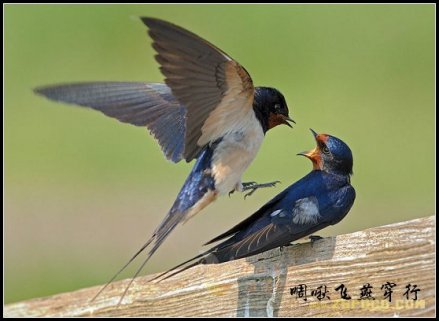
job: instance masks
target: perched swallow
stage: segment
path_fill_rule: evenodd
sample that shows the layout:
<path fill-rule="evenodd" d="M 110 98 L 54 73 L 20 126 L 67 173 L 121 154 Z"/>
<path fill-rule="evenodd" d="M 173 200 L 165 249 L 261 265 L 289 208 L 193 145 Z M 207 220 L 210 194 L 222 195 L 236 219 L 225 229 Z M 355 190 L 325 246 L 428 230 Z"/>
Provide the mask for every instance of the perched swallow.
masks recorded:
<path fill-rule="evenodd" d="M 196 158 L 196 162 L 170 210 L 162 222 L 156 229 L 152 236 L 118 273 L 115 277 L 135 258 L 144 250 L 152 244 L 147 257 L 135 275 L 134 279 L 146 263 L 173 229 L 181 222 L 188 220 L 221 195 L 237 191 L 250 190 L 250 194 L 260 187 L 273 186 L 276 182 L 263 184 L 249 183 L 241 183 L 241 176 L 255 157 L 268 130 L 282 124 L 292 127 L 288 122 L 294 122 L 289 116 L 289 111 L 284 97 L 277 89 L 266 87 L 254 87 L 252 80 L 246 69 L 221 50 L 191 32 L 165 21 L 152 18 L 140 18 L 149 29 L 149 34 L 153 40 L 152 46 L 157 52 L 156 59 L 165 78 L 165 84 L 145 83 L 100 82 L 59 85 L 37 88 L 35 92 L 54 100 L 92 108 L 118 120 L 139 126 L 146 126 L 158 141 L 166 157 L 174 163 L 184 159 L 188 162 Z"/>
<path fill-rule="evenodd" d="M 206 245 L 227 238 L 228 239 L 199 255 L 154 278 L 157 279 L 167 274 L 166 278 L 170 277 L 196 265 L 221 263 L 257 254 L 278 247 L 285 246 L 294 241 L 309 235 L 330 225 L 334 225 L 342 220 L 350 210 L 355 200 L 355 191 L 350 182 L 350 177 L 352 173 L 353 160 L 350 148 L 341 140 L 333 136 L 325 134 L 318 134 L 311 129 L 318 147 L 310 151 L 297 154 L 305 156 L 313 162 L 313 170 L 307 175 L 287 188 L 267 203 L 252 215 L 228 231 L 209 241 Z M 176 269 L 193 261 L 196 261 L 177 271 Z"/>

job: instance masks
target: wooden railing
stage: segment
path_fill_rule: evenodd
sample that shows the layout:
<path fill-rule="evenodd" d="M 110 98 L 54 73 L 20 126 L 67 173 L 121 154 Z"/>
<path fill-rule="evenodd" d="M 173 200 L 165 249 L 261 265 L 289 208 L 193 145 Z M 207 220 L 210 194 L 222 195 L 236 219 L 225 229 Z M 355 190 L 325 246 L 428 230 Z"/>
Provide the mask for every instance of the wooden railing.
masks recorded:
<path fill-rule="evenodd" d="M 113 283 L 95 302 L 89 302 L 101 286 L 5 305 L 3 315 L 8 317 L 99 316 L 256 316 L 291 316 L 295 317 L 328 316 L 435 316 L 435 220 L 433 216 L 322 239 L 312 243 L 303 243 L 269 251 L 249 258 L 216 265 L 203 265 L 189 269 L 175 277 L 158 283 L 148 281 L 154 276 L 147 276 L 136 279 L 120 306 L 116 305 L 129 279 Z"/>

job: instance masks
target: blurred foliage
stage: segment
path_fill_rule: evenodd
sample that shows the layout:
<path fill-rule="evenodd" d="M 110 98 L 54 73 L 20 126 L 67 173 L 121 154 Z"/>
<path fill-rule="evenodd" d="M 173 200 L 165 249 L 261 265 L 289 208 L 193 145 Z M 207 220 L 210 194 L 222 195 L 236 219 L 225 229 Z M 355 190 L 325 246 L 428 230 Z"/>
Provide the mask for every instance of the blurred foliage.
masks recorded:
<path fill-rule="evenodd" d="M 295 157 L 296 153 L 313 148 L 314 141 L 307 128 L 336 135 L 349 144 L 354 154 L 354 174 L 352 182 L 357 191 L 357 199 L 349 215 L 339 224 L 318 234 L 325 236 L 356 231 L 369 227 L 431 215 L 435 212 L 435 71 L 435 9 L 433 5 L 9 5 L 4 6 L 4 143 L 5 303 L 104 283 L 144 242 L 169 209 L 192 164 L 172 164 L 164 159 L 157 144 L 145 129 L 122 124 L 90 110 L 54 103 L 33 94 L 32 88 L 48 84 L 81 81 L 106 80 L 163 82 L 145 28 L 137 17 L 148 16 L 162 18 L 189 29 L 212 42 L 246 67 L 256 84 L 276 87 L 283 92 L 290 106 L 291 115 L 297 122 L 295 129 L 277 128 L 268 134 L 256 160 L 242 179 L 264 182 L 280 179 L 283 184 L 273 189 L 259 191 L 246 200 L 236 193 L 230 198 L 223 197 L 188 224 L 176 229 L 144 270 L 145 274 L 168 268 L 198 253 L 202 244 L 247 216 L 284 188 L 307 173 L 312 166 L 305 158 Z"/>

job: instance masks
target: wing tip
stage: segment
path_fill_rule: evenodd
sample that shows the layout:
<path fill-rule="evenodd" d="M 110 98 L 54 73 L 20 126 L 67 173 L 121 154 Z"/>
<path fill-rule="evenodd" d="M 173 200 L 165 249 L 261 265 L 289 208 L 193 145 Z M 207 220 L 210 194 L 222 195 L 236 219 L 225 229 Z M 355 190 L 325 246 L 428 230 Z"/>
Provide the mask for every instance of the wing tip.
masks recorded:
<path fill-rule="evenodd" d="M 147 26 L 148 26 L 149 22 L 155 18 L 140 16 L 142 17 L 139 17 L 142 22 Z"/>
<path fill-rule="evenodd" d="M 59 100 L 58 94 L 55 89 L 56 89 L 55 86 L 37 86 L 39 87 L 32 88 L 33 93 L 37 95 L 41 96 L 50 100 L 54 100 L 55 101 Z"/>
<path fill-rule="evenodd" d="M 228 236 L 229 235 L 223 235 L 227 233 L 224 233 L 220 235 L 203 244 L 203 246 L 209 245 L 216 242 L 221 240 Z"/>
<path fill-rule="evenodd" d="M 74 104 L 76 103 L 63 99 L 65 94 L 66 94 L 65 89 L 70 86 L 74 85 L 75 84 L 70 84 L 62 85 L 64 84 L 59 84 L 57 85 L 53 85 L 39 86 L 32 89 L 32 91 L 36 94 L 44 97 L 50 100 L 55 101 L 60 101 L 66 103 L 70 103 Z"/>
<path fill-rule="evenodd" d="M 146 26 L 150 28 L 156 25 L 173 25 L 171 23 L 161 19 L 150 17 L 142 16 L 144 17 L 140 17 L 140 19 Z"/>
<path fill-rule="evenodd" d="M 32 88 L 33 93 L 36 94 L 44 96 L 46 96 L 47 87 L 43 86 L 37 86 L 39 87 Z"/>

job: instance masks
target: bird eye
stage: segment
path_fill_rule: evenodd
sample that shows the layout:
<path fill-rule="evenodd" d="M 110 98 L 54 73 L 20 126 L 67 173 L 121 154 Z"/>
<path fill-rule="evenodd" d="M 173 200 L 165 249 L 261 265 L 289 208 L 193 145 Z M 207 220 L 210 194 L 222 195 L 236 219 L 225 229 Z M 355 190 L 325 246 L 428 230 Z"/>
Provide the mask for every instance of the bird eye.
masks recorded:
<path fill-rule="evenodd" d="M 330 154 L 330 152 L 327 146 L 323 146 L 322 150 L 324 154 Z"/>
<path fill-rule="evenodd" d="M 276 112 L 279 112 L 281 109 L 281 105 L 277 103 L 277 104 L 274 105 L 274 108 Z"/>

